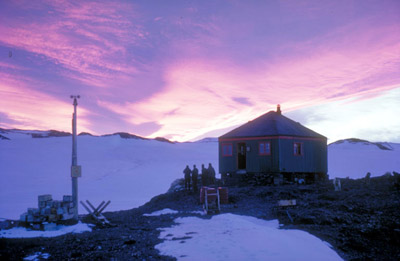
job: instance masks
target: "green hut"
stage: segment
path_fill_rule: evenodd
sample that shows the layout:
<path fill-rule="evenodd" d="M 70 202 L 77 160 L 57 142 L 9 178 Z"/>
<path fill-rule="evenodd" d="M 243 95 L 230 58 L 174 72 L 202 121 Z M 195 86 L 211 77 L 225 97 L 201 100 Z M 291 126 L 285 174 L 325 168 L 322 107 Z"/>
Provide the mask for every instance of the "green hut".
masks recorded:
<path fill-rule="evenodd" d="M 279 104 L 276 111 L 271 111 L 219 137 L 219 170 L 223 180 L 253 175 L 269 177 L 273 180 L 279 177 L 288 181 L 294 181 L 301 180 L 312 181 L 316 179 L 323 179 L 327 177 L 327 138 L 282 115 Z"/>

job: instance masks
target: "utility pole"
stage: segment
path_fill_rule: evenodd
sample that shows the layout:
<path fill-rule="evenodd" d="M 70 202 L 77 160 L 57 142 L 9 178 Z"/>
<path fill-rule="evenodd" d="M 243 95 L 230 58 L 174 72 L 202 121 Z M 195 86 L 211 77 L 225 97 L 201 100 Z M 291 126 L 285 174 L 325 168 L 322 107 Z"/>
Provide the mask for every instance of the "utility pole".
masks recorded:
<path fill-rule="evenodd" d="M 72 121 L 72 160 L 71 170 L 72 186 L 72 197 L 74 208 L 74 219 L 78 221 L 78 177 L 81 177 L 81 168 L 82 167 L 77 164 L 77 104 L 78 106 L 77 99 L 81 98 L 80 97 L 79 95 L 76 96 L 74 95 L 69 96 L 73 99 L 74 111 Z"/>

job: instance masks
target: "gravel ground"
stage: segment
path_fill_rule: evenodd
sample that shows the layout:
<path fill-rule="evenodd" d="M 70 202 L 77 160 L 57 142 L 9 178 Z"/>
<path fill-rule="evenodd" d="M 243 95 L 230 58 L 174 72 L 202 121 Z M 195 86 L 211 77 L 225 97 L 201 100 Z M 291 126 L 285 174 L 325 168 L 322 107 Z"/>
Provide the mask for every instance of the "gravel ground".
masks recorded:
<path fill-rule="evenodd" d="M 299 229 L 304 230 L 330 243 L 344 260 L 400 260 L 400 200 L 400 191 L 393 186 L 393 177 L 384 176 L 372 179 L 368 185 L 363 179 L 358 180 L 342 179 L 342 191 L 336 193 L 331 182 L 309 185 L 292 185 L 253 187 L 249 186 L 229 187 L 229 204 L 222 205 L 222 212 L 253 216 L 262 219 L 279 219 L 285 229 Z M 179 190 L 180 185 L 177 181 L 168 193 L 157 196 L 141 207 L 126 211 L 110 212 L 104 214 L 116 227 L 95 227 L 93 231 L 80 234 L 69 234 L 53 238 L 15 239 L 0 239 L 0 260 L 19 260 L 38 252 L 51 254 L 48 260 L 175 260 L 175 258 L 160 255 L 154 246 L 161 242 L 157 228 L 173 226 L 175 217 L 196 216 L 203 218 L 209 217 L 189 212 L 202 210 L 198 194 Z M 181 211 L 179 213 L 159 216 L 143 216 L 144 213 L 150 213 L 165 208 Z M 278 208 L 277 201 L 281 199 L 296 199 L 297 205 L 286 209 Z M 90 217 L 82 216 L 83 222 L 90 222 Z"/>

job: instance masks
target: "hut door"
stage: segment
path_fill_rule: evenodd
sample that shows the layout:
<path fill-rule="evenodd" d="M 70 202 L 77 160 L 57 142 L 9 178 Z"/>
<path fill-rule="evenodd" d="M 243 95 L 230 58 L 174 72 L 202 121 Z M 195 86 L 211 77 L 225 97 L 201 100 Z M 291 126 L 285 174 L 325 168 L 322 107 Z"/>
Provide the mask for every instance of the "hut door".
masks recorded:
<path fill-rule="evenodd" d="M 238 161 L 238 169 L 246 169 L 246 144 L 244 143 L 238 143 L 237 157 Z"/>

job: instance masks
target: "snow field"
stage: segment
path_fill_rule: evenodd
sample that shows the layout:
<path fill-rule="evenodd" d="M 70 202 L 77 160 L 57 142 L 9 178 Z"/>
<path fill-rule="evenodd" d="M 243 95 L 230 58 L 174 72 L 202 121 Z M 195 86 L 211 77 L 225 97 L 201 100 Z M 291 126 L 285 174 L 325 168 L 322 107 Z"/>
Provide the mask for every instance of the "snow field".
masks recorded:
<path fill-rule="evenodd" d="M 111 204 L 104 211 L 113 211 L 130 209 L 145 204 L 153 197 L 167 191 L 174 180 L 183 177 L 182 171 L 187 164 L 191 166 L 212 163 L 217 170 L 218 151 L 216 143 L 185 143 L 173 144 L 151 140 L 122 139 L 118 136 L 100 137 L 78 136 L 78 164 L 82 166 L 82 177 L 78 179 L 79 200 L 88 200 L 97 206 L 103 200 L 111 200 Z M 63 195 L 70 195 L 72 189 L 70 173 L 72 146 L 71 137 L 31 138 L 26 134 L 3 134 L 12 140 L 0 141 L 0 183 L 3 187 L 0 191 L 0 218 L 16 219 L 30 207 L 38 207 L 38 195 L 45 194 L 52 194 L 54 200 L 61 200 Z M 86 214 L 86 210 L 79 206 L 79 213 Z"/>
<path fill-rule="evenodd" d="M 349 177 L 355 179 L 360 178 L 364 178 L 367 173 L 371 172 L 371 177 L 380 176 L 388 172 L 392 173 L 393 171 L 400 172 L 400 144 L 392 143 L 385 144 L 393 150 L 383 150 L 372 144 L 356 143 L 346 142 L 339 144 L 331 144 L 328 148 L 328 173 L 330 178 L 338 177 L 343 178 Z"/>
<path fill-rule="evenodd" d="M 167 191 L 173 181 L 183 177 L 183 169 L 187 164 L 192 168 L 195 163 L 200 170 L 202 164 L 211 163 L 218 172 L 218 142 L 202 142 L 173 144 L 151 140 L 123 139 L 116 135 L 104 137 L 78 136 L 78 164 L 82 166 L 82 177 L 78 179 L 79 200 L 88 200 L 97 206 L 102 201 L 111 200 L 111 204 L 104 211 L 113 211 L 130 209 L 145 204 L 153 197 Z M 72 189 L 70 173 L 72 146 L 72 137 L 33 138 L 27 133 L 10 132 L 1 134 L 12 140 L 0 140 L 0 218 L 16 219 L 29 208 L 38 206 L 38 195 L 45 194 L 52 194 L 54 200 L 61 200 L 63 195 L 70 195 Z M 386 144 L 394 150 L 381 150 L 377 146 L 369 144 L 344 142 L 340 144 L 333 144 L 328 146 L 328 173 L 331 178 L 338 177 L 363 178 L 368 171 L 374 176 L 379 176 L 387 172 L 395 171 L 400 172 L 400 144 Z M 79 213 L 86 214 L 86 210 L 79 206 Z"/>

